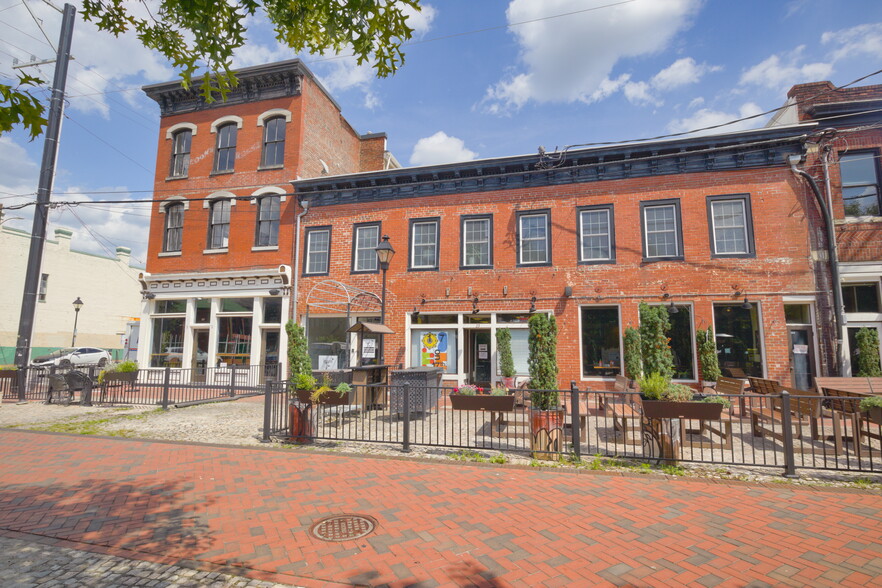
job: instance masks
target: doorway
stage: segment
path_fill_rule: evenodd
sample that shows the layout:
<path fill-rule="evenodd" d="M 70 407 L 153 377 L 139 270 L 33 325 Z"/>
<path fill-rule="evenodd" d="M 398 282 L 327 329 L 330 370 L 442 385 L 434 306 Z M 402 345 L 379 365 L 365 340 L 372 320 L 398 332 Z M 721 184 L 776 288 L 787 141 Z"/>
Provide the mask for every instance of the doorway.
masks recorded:
<path fill-rule="evenodd" d="M 811 326 L 789 326 L 790 349 L 791 383 L 796 388 L 800 390 L 810 390 L 814 382 L 814 344 Z"/>
<path fill-rule="evenodd" d="M 492 383 L 492 375 L 491 352 L 490 346 L 491 340 L 491 330 L 478 329 L 468 331 L 468 352 L 466 355 L 468 379 L 471 384 L 489 389 Z"/>
<path fill-rule="evenodd" d="M 206 375 L 209 345 L 209 329 L 199 329 L 194 331 L 193 344 L 193 351 L 191 360 L 192 376 L 192 381 L 201 383 L 206 381 Z"/>
<path fill-rule="evenodd" d="M 261 363 L 263 366 L 263 376 L 262 383 L 268 380 L 278 380 L 280 376 L 280 357 L 279 353 L 280 349 L 280 332 L 277 330 L 264 330 L 262 339 Z"/>

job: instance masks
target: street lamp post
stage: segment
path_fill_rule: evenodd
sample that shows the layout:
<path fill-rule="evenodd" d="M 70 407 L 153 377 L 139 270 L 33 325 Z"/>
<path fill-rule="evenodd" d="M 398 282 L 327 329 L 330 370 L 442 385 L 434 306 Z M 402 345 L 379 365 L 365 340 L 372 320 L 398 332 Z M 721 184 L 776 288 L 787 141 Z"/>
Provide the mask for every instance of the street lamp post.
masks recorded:
<path fill-rule="evenodd" d="M 80 297 L 76 297 L 78 298 L 73 302 L 73 306 L 75 311 L 75 318 L 73 330 L 71 347 L 75 346 L 75 343 L 77 334 L 77 330 L 78 314 L 80 310 L 84 304 Z"/>
<path fill-rule="evenodd" d="M 381 324 L 385 325 L 386 301 L 386 276 L 391 260 L 395 253 L 389 241 L 389 235 L 383 235 L 381 244 L 380 242 L 375 250 L 377 254 L 379 265 L 383 275 L 382 280 L 381 313 Z M 385 365 L 384 348 L 384 343 L 385 335 L 381 333 L 380 344 L 379 365 Z"/>

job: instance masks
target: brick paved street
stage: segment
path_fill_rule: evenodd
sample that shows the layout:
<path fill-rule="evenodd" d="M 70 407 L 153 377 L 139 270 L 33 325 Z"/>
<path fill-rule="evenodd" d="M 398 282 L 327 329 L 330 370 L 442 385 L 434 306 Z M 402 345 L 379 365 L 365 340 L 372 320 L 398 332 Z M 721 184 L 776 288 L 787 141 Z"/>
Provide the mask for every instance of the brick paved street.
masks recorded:
<path fill-rule="evenodd" d="M 467 464 L 370 458 L 276 450 L 66 436 L 0 429 L 0 534 L 14 539 L 161 564 L 179 564 L 209 572 L 222 571 L 257 580 L 307 586 L 350 584 L 403 586 L 468 585 L 488 586 L 637 585 L 873 585 L 882 572 L 882 496 L 868 491 L 615 475 L 601 473 L 471 466 Z M 311 524 L 323 516 L 344 513 L 366 514 L 378 520 L 378 529 L 362 539 L 331 544 L 308 535 Z"/>

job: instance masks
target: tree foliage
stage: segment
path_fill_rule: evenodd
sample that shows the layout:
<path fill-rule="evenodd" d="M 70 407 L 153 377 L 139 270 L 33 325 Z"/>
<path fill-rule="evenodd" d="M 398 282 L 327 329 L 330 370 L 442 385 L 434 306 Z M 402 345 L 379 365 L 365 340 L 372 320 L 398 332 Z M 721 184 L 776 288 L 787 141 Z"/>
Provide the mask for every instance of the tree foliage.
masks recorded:
<path fill-rule="evenodd" d="M 405 63 L 401 44 L 411 38 L 413 29 L 407 25 L 407 9 L 419 10 L 420 0 L 234 0 L 219 2 L 212 0 L 159 0 L 157 9 L 152 13 L 147 5 L 126 0 L 83 0 L 82 12 L 84 19 L 95 24 L 97 28 L 117 36 L 133 30 L 142 44 L 166 57 L 179 73 L 184 87 L 189 88 L 194 78 L 201 76 L 199 91 L 208 103 L 223 97 L 238 83 L 231 69 L 233 54 L 246 43 L 248 19 L 262 12 L 274 26 L 276 39 L 296 52 L 319 54 L 350 52 L 359 64 L 370 63 L 378 77 L 387 77 Z M 13 124 L 23 124 L 34 138 L 40 134 L 45 123 L 43 105 L 25 89 L 21 89 L 22 81 L 17 88 L 0 85 L 0 133 L 10 130 Z M 30 83 L 42 81 L 32 78 Z"/>
<path fill-rule="evenodd" d="M 874 328 L 861 327 L 856 334 L 856 340 L 858 349 L 857 364 L 857 368 L 854 375 L 858 377 L 878 377 L 882 376 L 882 366 L 880 368 L 878 331 Z"/>
<path fill-rule="evenodd" d="M 499 367 L 501 375 L 506 378 L 510 378 L 515 376 L 515 369 L 511 345 L 511 333 L 508 328 L 497 329 L 496 335 L 499 360 Z"/>
<path fill-rule="evenodd" d="M 643 372 L 642 349 L 640 331 L 633 327 L 629 327 L 625 330 L 624 337 L 624 362 L 625 376 L 630 379 L 635 380 L 640 379 Z"/>
<path fill-rule="evenodd" d="M 721 375 L 717 352 L 716 340 L 712 328 L 708 326 L 707 330 L 701 329 L 696 330 L 696 343 L 701 372 L 701 376 L 704 381 L 717 381 Z"/>
<path fill-rule="evenodd" d="M 542 410 L 548 410 L 557 406 L 559 398 L 557 393 L 558 381 L 558 366 L 556 357 L 557 339 L 558 330 L 555 317 L 542 314 L 534 314 L 529 319 L 529 370 L 531 381 L 530 386 L 534 391 L 532 395 L 532 403 L 534 408 Z"/>
<path fill-rule="evenodd" d="M 305 329 L 301 326 L 290 320 L 286 323 L 285 327 L 288 338 L 288 350 L 289 378 L 291 382 L 296 383 L 298 376 L 311 376 L 312 370 L 311 365 L 311 361 L 308 354 L 308 345 L 305 334 Z"/>
<path fill-rule="evenodd" d="M 664 306 L 651 306 L 642 301 L 639 306 L 641 344 L 642 348 L 643 371 L 644 375 L 658 374 L 669 380 L 674 376 L 673 356 L 668 335 L 671 325 L 668 313 Z"/>

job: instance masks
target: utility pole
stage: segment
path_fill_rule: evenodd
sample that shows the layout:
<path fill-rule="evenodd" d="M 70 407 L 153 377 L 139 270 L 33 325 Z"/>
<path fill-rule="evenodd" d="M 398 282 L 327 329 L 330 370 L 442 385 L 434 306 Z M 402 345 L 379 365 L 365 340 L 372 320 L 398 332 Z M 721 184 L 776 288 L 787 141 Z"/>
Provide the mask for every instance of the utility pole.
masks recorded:
<path fill-rule="evenodd" d="M 19 367 L 22 375 L 29 361 L 41 267 L 43 250 L 46 237 L 49 205 L 55 172 L 55 168 L 64 103 L 64 96 L 76 8 L 70 4 L 65 4 L 58 48 L 45 137 L 29 253 L 16 346 L 15 364 Z M 23 390 L 24 382 L 19 382 L 20 395 Z"/>

